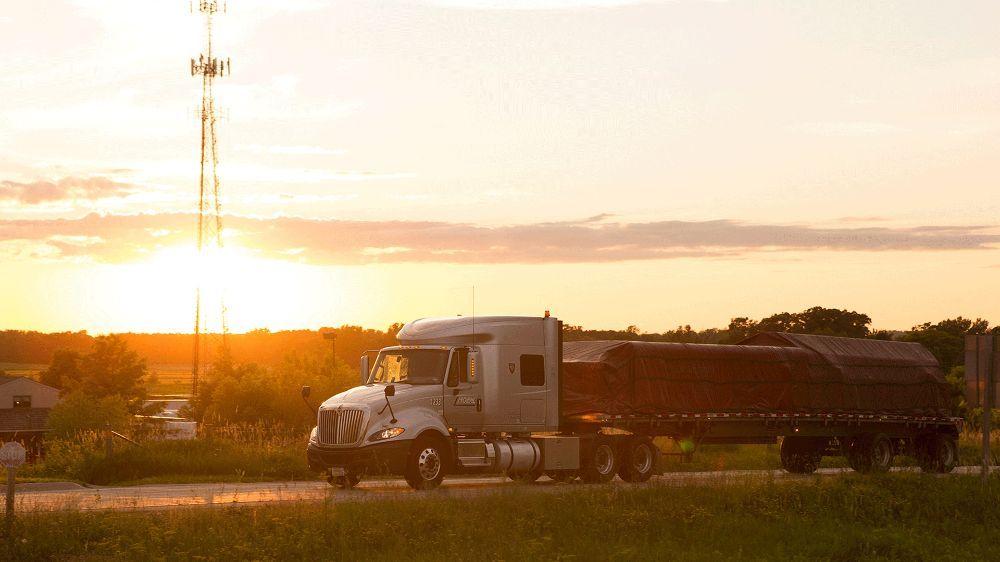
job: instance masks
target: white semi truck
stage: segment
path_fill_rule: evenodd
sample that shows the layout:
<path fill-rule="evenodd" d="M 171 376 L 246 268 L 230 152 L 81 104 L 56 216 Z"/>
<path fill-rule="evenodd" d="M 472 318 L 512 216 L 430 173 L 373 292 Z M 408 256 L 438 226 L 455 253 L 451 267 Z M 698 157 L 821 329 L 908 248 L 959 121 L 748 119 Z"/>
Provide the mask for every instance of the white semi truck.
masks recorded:
<path fill-rule="evenodd" d="M 400 345 L 380 349 L 373 363 L 367 354 L 361 358 L 361 385 L 329 398 L 320 405 L 307 448 L 309 467 L 327 474 L 331 484 L 352 488 L 365 474 L 401 474 L 414 489 L 435 489 L 449 473 L 502 472 L 517 480 L 532 482 L 544 474 L 558 481 L 606 482 L 616 475 L 629 482 L 646 481 L 657 470 L 660 453 L 652 437 L 667 436 L 694 446 L 705 443 L 773 443 L 782 436 L 782 463 L 791 472 L 812 472 L 824 454 L 845 454 L 853 467 L 862 472 L 886 470 L 895 454 L 911 453 L 928 472 L 949 471 L 957 461 L 958 419 L 941 416 L 893 415 L 879 417 L 864 413 L 780 412 L 780 405 L 744 412 L 730 407 L 721 412 L 636 408 L 624 413 L 582 408 L 576 400 L 570 415 L 564 410 L 571 401 L 563 380 L 564 360 L 561 321 L 546 317 L 459 317 L 416 320 L 404 326 L 397 336 Z M 782 369 L 796 358 L 766 342 L 764 346 L 684 346 L 680 344 L 645 344 L 671 350 L 687 354 L 725 351 L 738 362 L 759 364 L 764 353 L 781 353 Z M 642 405 L 644 399 L 634 374 L 626 402 Z M 673 394 L 681 387 L 666 386 Z M 631 373 L 638 367 L 620 367 Z"/>

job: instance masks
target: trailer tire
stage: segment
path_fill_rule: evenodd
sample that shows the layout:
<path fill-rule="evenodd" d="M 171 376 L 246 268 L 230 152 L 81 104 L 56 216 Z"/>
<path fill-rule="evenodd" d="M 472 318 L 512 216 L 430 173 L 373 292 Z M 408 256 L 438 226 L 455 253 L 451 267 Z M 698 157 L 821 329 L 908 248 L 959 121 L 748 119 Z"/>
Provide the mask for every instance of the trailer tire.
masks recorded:
<path fill-rule="evenodd" d="M 404 471 L 404 478 L 411 487 L 416 490 L 431 490 L 437 488 L 441 483 L 447 471 L 448 461 L 448 447 L 443 438 L 432 435 L 418 437 L 413 444 L 408 455 Z"/>
<path fill-rule="evenodd" d="M 611 481 L 616 473 L 619 461 L 617 449 L 612 439 L 606 436 L 598 434 L 591 445 L 587 450 L 581 463 L 580 478 L 587 483 L 605 483 Z"/>
<path fill-rule="evenodd" d="M 954 438 L 940 434 L 932 434 L 918 440 L 915 445 L 917 461 L 922 471 L 926 473 L 950 473 L 958 463 L 958 448 Z"/>
<path fill-rule="evenodd" d="M 637 483 L 648 481 L 656 471 L 659 463 L 660 452 L 651 439 L 643 437 L 629 439 L 623 443 L 621 459 L 617 472 L 620 478 L 626 482 Z"/>
<path fill-rule="evenodd" d="M 884 434 L 866 434 L 855 438 L 848 448 L 847 454 L 848 464 L 856 471 L 863 474 L 872 473 L 885 473 L 891 468 L 895 450 L 894 446 L 890 439 Z"/>
<path fill-rule="evenodd" d="M 787 436 L 782 439 L 780 450 L 780 458 L 783 469 L 791 474 L 811 474 L 817 470 L 822 459 L 821 444 L 812 438 L 797 436 Z"/>

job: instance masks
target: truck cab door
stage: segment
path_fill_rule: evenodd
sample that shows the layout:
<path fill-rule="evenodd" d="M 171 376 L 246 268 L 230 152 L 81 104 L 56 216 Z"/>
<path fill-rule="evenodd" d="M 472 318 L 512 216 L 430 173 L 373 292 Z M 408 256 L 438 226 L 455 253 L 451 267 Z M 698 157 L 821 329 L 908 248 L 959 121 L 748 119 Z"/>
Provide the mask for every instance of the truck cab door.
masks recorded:
<path fill-rule="evenodd" d="M 470 353 L 469 348 L 457 348 L 452 351 L 447 375 L 443 389 L 443 404 L 444 416 L 447 424 L 457 432 L 470 431 L 481 431 L 483 424 L 483 398 L 482 385 L 474 371 L 479 367 L 475 365 L 476 352 Z"/>

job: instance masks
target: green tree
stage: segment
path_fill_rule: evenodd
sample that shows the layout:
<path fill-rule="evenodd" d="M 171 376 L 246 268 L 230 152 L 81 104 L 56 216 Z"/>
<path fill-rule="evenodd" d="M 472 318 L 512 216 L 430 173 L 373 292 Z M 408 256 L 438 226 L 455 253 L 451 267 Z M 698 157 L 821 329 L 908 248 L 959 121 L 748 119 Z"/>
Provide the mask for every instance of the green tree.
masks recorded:
<path fill-rule="evenodd" d="M 48 368 L 40 373 L 40 382 L 53 387 L 62 389 L 67 385 L 79 382 L 80 374 L 80 353 L 73 350 L 61 349 L 54 352 L 52 361 Z"/>
<path fill-rule="evenodd" d="M 960 316 L 955 318 L 943 320 L 935 324 L 929 322 L 913 327 L 911 331 L 903 336 L 902 340 L 919 343 L 929 350 L 940 362 L 943 370 L 947 373 L 953 368 L 964 363 L 964 335 L 969 334 L 985 334 L 989 332 L 989 323 L 982 319 L 971 320 Z"/>
<path fill-rule="evenodd" d="M 251 364 L 238 365 L 227 358 L 219 359 L 207 375 L 205 382 L 199 386 L 199 394 L 192 399 L 183 414 L 199 421 L 213 423 L 279 423 L 295 428 L 308 428 L 315 424 L 315 414 L 303 403 L 300 392 L 302 385 L 312 386 L 313 404 L 358 384 L 358 372 L 339 359 L 334 359 L 327 346 L 319 346 L 312 351 L 288 354 L 279 366 L 267 367 Z"/>
<path fill-rule="evenodd" d="M 41 376 L 42 382 L 61 388 L 67 393 L 78 392 L 97 398 L 116 396 L 124 400 L 130 412 L 135 413 L 142 411 L 146 393 L 144 378 L 149 374 L 146 362 L 133 351 L 129 349 L 124 339 L 116 335 L 94 337 L 92 348 L 87 354 L 81 355 L 73 351 L 64 350 L 55 353 L 52 364 Z"/>
<path fill-rule="evenodd" d="M 757 326 L 757 322 L 747 317 L 737 317 L 731 319 L 728 328 L 728 334 L 727 341 L 730 343 L 735 343 L 743 340 L 758 332 Z"/>
<path fill-rule="evenodd" d="M 728 341 L 737 342 L 757 333 L 766 332 L 782 332 L 862 338 L 871 336 L 869 326 L 873 320 L 866 314 L 846 310 L 827 308 L 816 306 L 797 313 L 782 312 L 766 317 L 758 322 L 746 317 L 733 318 L 730 323 Z"/>
<path fill-rule="evenodd" d="M 82 431 L 95 430 L 102 430 L 109 426 L 114 429 L 121 430 L 127 426 L 130 416 L 126 402 L 121 396 L 114 395 L 95 398 L 94 396 L 82 390 L 75 390 L 66 395 L 51 409 L 48 419 L 49 426 L 55 435 L 66 437 L 72 436 Z"/>

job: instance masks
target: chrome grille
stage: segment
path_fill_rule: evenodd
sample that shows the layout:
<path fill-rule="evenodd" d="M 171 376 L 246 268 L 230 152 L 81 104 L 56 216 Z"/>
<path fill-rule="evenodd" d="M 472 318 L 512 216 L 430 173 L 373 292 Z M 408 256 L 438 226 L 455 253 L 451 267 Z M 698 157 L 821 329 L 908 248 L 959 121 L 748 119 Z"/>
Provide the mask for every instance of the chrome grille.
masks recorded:
<path fill-rule="evenodd" d="M 362 410 L 354 409 L 331 409 L 319 411 L 318 434 L 320 443 L 329 445 L 346 444 L 353 444 L 359 439 L 362 428 L 364 414 Z"/>

